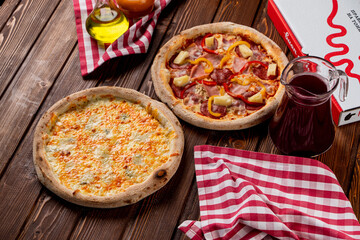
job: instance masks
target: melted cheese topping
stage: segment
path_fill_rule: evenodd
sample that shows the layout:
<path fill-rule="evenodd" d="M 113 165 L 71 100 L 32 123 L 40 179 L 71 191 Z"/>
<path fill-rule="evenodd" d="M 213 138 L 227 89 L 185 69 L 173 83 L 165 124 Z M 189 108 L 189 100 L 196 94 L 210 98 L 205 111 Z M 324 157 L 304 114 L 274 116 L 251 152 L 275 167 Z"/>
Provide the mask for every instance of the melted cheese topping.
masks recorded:
<path fill-rule="evenodd" d="M 50 130 L 49 135 L 45 137 L 47 159 L 53 171 L 63 185 L 68 188 L 88 195 L 107 196 L 122 192 L 132 185 L 144 182 L 155 169 L 167 162 L 170 157 L 170 141 L 176 135 L 174 131 L 163 126 L 140 105 L 120 99 L 108 98 L 101 98 L 76 107 L 58 116 L 54 125 Z"/>

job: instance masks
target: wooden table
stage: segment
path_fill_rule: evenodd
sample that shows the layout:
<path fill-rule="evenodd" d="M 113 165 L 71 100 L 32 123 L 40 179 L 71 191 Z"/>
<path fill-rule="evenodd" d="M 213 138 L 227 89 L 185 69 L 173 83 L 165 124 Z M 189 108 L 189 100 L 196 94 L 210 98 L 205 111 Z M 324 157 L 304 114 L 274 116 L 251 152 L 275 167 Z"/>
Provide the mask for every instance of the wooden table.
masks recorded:
<path fill-rule="evenodd" d="M 123 57 L 112 60 L 105 64 L 96 72 L 85 78 L 81 77 L 73 7 L 71 0 L 5 0 L 0 9 L 0 93 L 1 97 L 0 116 L 0 239 L 46 239 L 181 239 L 186 238 L 177 227 L 184 219 L 199 219 L 199 205 L 194 170 L 193 149 L 194 145 L 209 144 L 269 153 L 278 153 L 267 134 L 268 122 L 245 130 L 224 132 L 204 130 L 182 121 L 186 141 L 185 150 L 181 164 L 174 178 L 161 190 L 139 202 L 130 206 L 113 209 L 94 209 L 77 206 L 61 199 L 42 186 L 37 179 L 32 160 L 32 145 L 34 129 L 41 115 L 53 104 L 60 99 L 74 92 L 96 86 L 118 86 L 135 89 L 157 99 L 152 85 L 149 68 L 157 51 L 169 38 L 183 30 L 196 25 L 213 22 L 228 21 L 251 26 L 273 39 L 285 52 L 289 53 L 285 43 L 280 37 L 266 13 L 267 0 L 187 0 L 173 0 L 160 16 L 148 53 Z M 333 170 L 350 201 L 358 218 L 360 217 L 360 122 L 337 128 L 335 141 L 330 150 L 316 158 L 327 165 Z"/>

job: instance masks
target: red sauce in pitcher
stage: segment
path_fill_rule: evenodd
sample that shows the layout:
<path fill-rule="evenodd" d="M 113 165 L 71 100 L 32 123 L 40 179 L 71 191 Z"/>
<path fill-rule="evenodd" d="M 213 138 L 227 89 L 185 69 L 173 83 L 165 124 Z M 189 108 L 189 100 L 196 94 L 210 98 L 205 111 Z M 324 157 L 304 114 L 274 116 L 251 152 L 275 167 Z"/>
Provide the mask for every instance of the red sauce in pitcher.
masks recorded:
<path fill-rule="evenodd" d="M 324 99 L 320 100 L 316 99 L 309 102 L 306 97 L 320 95 L 328 92 L 328 87 L 325 80 L 319 75 L 315 73 L 302 73 L 295 76 L 286 87 L 286 92 L 269 126 L 269 132 L 273 142 L 281 152 L 289 155 L 306 156 L 315 156 L 327 150 L 332 144 L 335 134 L 335 130 L 331 114 L 331 108 L 330 95 Z M 301 90 L 306 89 L 308 92 Z"/>

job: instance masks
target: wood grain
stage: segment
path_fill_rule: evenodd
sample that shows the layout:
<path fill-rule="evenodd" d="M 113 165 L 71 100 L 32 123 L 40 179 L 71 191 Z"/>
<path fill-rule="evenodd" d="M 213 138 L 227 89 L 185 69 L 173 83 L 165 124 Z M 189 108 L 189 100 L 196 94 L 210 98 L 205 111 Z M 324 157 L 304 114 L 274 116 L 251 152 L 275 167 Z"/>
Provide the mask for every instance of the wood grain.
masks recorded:
<path fill-rule="evenodd" d="M 0 9 L 0 30 L 3 28 L 11 15 L 15 10 L 18 5 L 20 1 L 20 0 L 15 1 L 11 0 L 6 0 L 2 2 Z M 2 44 L 2 35 L 0 32 L 0 47 Z"/>
<path fill-rule="evenodd" d="M 199 200 L 198 195 L 198 191 L 196 181 L 196 180 L 195 176 L 191 185 L 191 188 L 186 199 L 186 203 L 181 211 L 178 221 L 176 225 L 177 226 L 178 226 L 186 220 L 196 220 L 200 221 L 199 213 L 200 211 Z M 182 231 L 178 229 L 175 229 L 174 232 L 173 236 L 170 238 L 174 240 L 179 239 L 184 239 L 184 235 Z"/>
<path fill-rule="evenodd" d="M 3 96 L 4 91 L 20 67 L 23 63 L 24 59 L 29 53 L 33 46 L 32 45 L 36 40 L 43 29 L 48 23 L 50 17 L 59 2 L 60 1 L 32 0 L 23 0 L 17 7 L 0 33 L 0 60 L 0 78 L 2 82 L 0 86 L 0 96 Z M 59 26 L 61 18 L 73 17 L 73 10 L 67 12 L 63 12 L 64 16 L 60 16 L 54 21 L 51 22 L 57 24 L 52 27 L 56 27 L 58 32 L 58 39 L 65 38 L 63 41 L 74 34 L 68 34 L 67 33 L 63 26 Z M 72 24 L 69 30 L 75 29 Z M 57 36 L 56 35 L 48 35 L 48 37 Z M 47 53 L 51 52 L 49 49 Z"/>
<path fill-rule="evenodd" d="M 63 235 L 72 232 L 75 225 L 78 221 L 79 216 L 79 212 L 83 211 L 82 209 L 76 206 L 69 206 L 71 204 L 58 197 L 51 193 L 47 191 L 43 191 L 40 196 L 37 200 L 33 210 L 29 218 L 17 239 L 55 239 L 59 238 L 60 233 Z M 58 202 L 62 202 L 62 206 L 59 206 Z M 64 209 L 71 209 L 71 212 Z"/>
<path fill-rule="evenodd" d="M 72 23 L 74 22 L 74 17 L 72 11 L 72 3 L 68 1 L 63 1 L 60 5 L 58 10 L 52 17 L 49 23 L 32 47 L 26 58 L 20 60 L 23 50 L 14 51 L 6 46 L 6 52 L 16 57 L 22 65 L 13 78 L 4 78 L 1 86 L 5 85 L 8 79 L 13 79 L 8 89 L 2 97 L 0 108 L 0 135 L 5 137 L 0 138 L 0 145 L 8 151 L 0 151 L 0 173 L 3 171 L 16 147 L 27 129 L 39 107 L 52 85 L 74 47 L 77 39 L 75 35 L 75 27 Z M 11 67 L 14 63 L 4 62 L 0 61 L 4 66 Z M 0 74 L 12 75 L 6 71 Z"/>
<path fill-rule="evenodd" d="M 220 4 L 213 21 L 214 22 L 228 21 L 249 26 L 251 26 L 255 15 L 256 15 L 258 5 L 259 5 L 260 1 L 258 0 L 248 0 L 242 1 L 234 0 L 231 0 L 227 1 L 221 1 L 221 4 Z"/>
<path fill-rule="evenodd" d="M 356 161 L 353 173 L 352 181 L 350 185 L 351 186 L 349 192 L 348 197 L 351 203 L 355 214 L 359 222 L 360 220 L 360 173 L 360 148 L 358 148 L 357 151 Z"/>
<path fill-rule="evenodd" d="M 253 27 L 268 37 L 276 43 L 282 49 L 285 54 L 289 51 L 287 46 L 285 42 L 281 37 L 279 33 L 276 29 L 272 22 L 267 13 L 267 1 L 262 1 L 260 6 L 259 7 L 259 11 L 253 23 Z"/>
<path fill-rule="evenodd" d="M 356 123 L 338 127 L 337 126 L 335 134 L 335 139 L 333 144 L 329 150 L 316 158 L 320 161 L 326 164 L 335 174 L 337 178 L 345 193 L 349 193 L 350 183 L 353 175 L 356 159 L 358 149 L 358 145 L 360 138 L 359 123 Z"/>
<path fill-rule="evenodd" d="M 55 202 L 50 202 L 46 203 L 44 208 L 41 204 L 37 204 L 37 199 L 44 199 L 48 196 L 55 196 L 45 189 L 44 194 L 47 196 L 39 196 L 40 192 L 43 187 L 38 180 L 34 169 L 32 153 L 32 145 L 34 129 L 38 121 L 45 111 L 56 102 L 62 98 L 76 91 L 95 86 L 96 81 L 83 81 L 78 71 L 80 69 L 77 51 L 74 51 L 64 67 L 62 71 L 47 97 L 45 102 L 43 103 L 23 140 L 17 149 L 12 160 L 0 182 L 0 198 L 4 200 L 0 202 L 0 209 L 6 209 L 6 213 L 2 216 L 2 220 L 8 224 L 0 224 L 0 238 L 4 240 L 1 236 L 9 236 L 10 240 L 19 233 L 25 223 L 25 227 L 20 236 L 27 236 L 35 233 L 41 229 L 41 232 L 46 232 L 47 227 L 47 222 L 41 221 L 37 221 L 37 216 L 44 216 L 49 217 L 47 204 L 57 204 L 57 208 L 61 208 L 64 203 L 73 208 L 76 206 L 61 200 L 57 197 Z M 59 216 L 57 211 L 53 211 L 49 218 L 56 219 L 58 225 L 61 226 L 61 221 L 68 222 L 67 215 L 73 215 L 73 209 L 64 208 Z M 56 236 L 61 236 L 67 232 L 63 233 L 56 231 L 53 233 L 47 233 Z M 24 221 L 29 220 L 29 224 Z M 40 226 L 35 224 L 42 224 Z"/>

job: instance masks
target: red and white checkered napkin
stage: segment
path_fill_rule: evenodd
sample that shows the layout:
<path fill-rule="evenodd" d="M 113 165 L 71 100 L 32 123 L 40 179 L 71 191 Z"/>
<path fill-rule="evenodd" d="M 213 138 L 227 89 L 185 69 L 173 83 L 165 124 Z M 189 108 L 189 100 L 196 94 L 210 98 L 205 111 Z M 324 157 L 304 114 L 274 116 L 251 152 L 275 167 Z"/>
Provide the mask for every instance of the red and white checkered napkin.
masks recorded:
<path fill-rule="evenodd" d="M 149 46 L 156 23 L 161 12 L 168 4 L 171 0 L 155 0 L 154 10 L 149 14 L 143 17 L 136 22 L 129 18 L 129 29 L 105 50 L 104 46 L 99 45 L 96 40 L 92 39 L 86 30 L 85 23 L 88 16 L 92 11 L 97 0 L 73 0 L 78 40 L 79 53 L 81 70 L 81 74 L 84 76 L 90 73 L 106 61 L 112 58 L 132 54 L 145 53 Z"/>
<path fill-rule="evenodd" d="M 210 146 L 195 146 L 195 165 L 199 196 L 201 221 L 185 221 L 178 227 L 192 239 L 333 239 L 360 239 L 360 225 L 355 216 L 350 203 L 346 197 L 335 176 L 328 167 L 316 160 L 304 158 L 267 154 Z"/>

